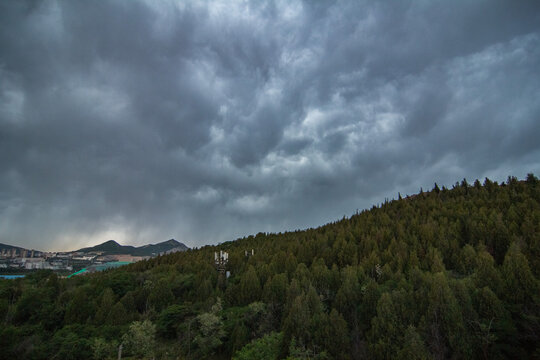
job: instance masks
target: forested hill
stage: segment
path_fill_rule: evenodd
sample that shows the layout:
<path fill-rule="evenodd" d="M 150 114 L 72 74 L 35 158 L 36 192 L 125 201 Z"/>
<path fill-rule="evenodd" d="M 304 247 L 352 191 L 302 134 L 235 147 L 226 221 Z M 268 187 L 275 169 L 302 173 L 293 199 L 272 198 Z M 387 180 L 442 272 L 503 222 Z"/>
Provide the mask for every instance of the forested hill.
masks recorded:
<path fill-rule="evenodd" d="M 540 182 L 530 174 L 524 182 L 511 177 L 504 185 L 489 181 L 457 184 L 451 189 L 435 187 L 430 191 L 390 202 L 320 228 L 279 234 L 260 234 L 219 245 L 163 256 L 108 272 L 69 279 L 58 279 L 53 273 L 41 272 L 20 280 L 0 280 L 0 357 L 24 359 L 115 359 L 121 343 L 124 358 L 189 359 L 442 359 L 465 359 L 540 358 Z M 225 270 L 230 272 L 229 279 L 217 272 L 214 262 L 214 251 L 228 251 L 229 259 Z"/>

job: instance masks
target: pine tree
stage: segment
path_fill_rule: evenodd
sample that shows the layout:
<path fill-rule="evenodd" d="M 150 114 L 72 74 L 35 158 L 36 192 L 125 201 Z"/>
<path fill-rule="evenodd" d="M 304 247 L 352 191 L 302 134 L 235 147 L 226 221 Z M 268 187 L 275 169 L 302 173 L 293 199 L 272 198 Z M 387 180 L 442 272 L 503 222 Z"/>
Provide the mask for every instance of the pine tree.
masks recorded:
<path fill-rule="evenodd" d="M 250 265 L 247 270 L 242 276 L 240 282 L 240 288 L 239 299 L 241 304 L 246 305 L 250 303 L 255 301 L 260 300 L 261 294 L 261 287 L 260 282 L 254 267 Z"/>
<path fill-rule="evenodd" d="M 505 257 L 502 270 L 504 279 L 505 293 L 507 298 L 511 304 L 529 304 L 533 302 L 534 298 L 538 296 L 538 282 L 534 277 L 529 266 L 527 259 L 521 252 L 517 244 L 513 243 L 510 247 Z"/>
<path fill-rule="evenodd" d="M 397 353 L 396 358 L 401 360 L 426 360 L 431 359 L 431 356 L 425 345 L 424 341 L 418 333 L 415 327 L 411 325 L 409 325 L 405 332 L 404 337 L 403 346 Z"/>

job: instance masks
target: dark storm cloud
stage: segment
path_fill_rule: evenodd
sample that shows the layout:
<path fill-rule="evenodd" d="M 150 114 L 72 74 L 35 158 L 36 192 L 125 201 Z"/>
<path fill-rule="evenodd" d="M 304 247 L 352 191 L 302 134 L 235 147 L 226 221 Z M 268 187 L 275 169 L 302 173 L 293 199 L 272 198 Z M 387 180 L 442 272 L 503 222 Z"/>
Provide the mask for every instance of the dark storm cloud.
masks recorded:
<path fill-rule="evenodd" d="M 536 1 L 374 2 L 369 1 L 307 2 L 254 2 L 48 1 L 5 1 L 0 4 L 0 242 L 44 249 L 72 248 L 113 238 L 128 243 L 154 242 L 174 237 L 192 246 L 228 240 L 259 231 L 278 231 L 319 225 L 401 193 L 412 193 L 437 183 L 450 185 L 463 177 L 505 179 L 508 174 L 523 177 L 528 172 L 540 173 L 540 75 L 540 10 Z"/>

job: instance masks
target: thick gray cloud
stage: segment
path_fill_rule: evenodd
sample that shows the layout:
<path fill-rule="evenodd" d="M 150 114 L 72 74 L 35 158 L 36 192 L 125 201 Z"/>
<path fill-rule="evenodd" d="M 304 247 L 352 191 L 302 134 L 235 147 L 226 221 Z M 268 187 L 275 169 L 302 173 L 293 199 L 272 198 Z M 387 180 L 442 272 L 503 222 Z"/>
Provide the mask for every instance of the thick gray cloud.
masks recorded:
<path fill-rule="evenodd" d="M 320 225 L 392 197 L 432 187 L 434 182 L 448 186 L 458 180 L 488 177 L 500 181 L 512 174 L 523 178 L 527 172 L 540 173 L 540 9 L 537 1 L 404 1 L 387 3 L 374 1 L 264 1 L 163 2 L 143 1 L 5 1 L 0 2 L 0 242 L 42 249 L 71 249 L 113 238 L 132 245 L 174 238 L 193 246 L 229 240 L 260 231 L 276 232 Z"/>

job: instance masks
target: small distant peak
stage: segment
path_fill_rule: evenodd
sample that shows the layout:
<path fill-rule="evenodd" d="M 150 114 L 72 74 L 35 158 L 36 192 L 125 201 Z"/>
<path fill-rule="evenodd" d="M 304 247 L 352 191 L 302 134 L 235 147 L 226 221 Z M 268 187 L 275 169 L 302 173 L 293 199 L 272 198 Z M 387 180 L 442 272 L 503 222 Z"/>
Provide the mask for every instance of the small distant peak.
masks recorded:
<path fill-rule="evenodd" d="M 120 244 L 114 240 L 109 240 L 105 242 L 101 245 L 106 245 L 104 244 L 111 245 L 115 245 L 120 246 Z"/>

